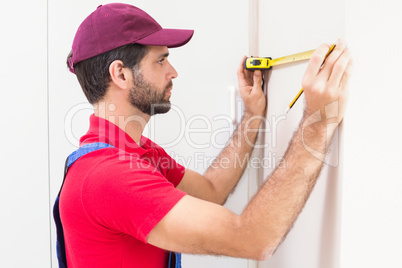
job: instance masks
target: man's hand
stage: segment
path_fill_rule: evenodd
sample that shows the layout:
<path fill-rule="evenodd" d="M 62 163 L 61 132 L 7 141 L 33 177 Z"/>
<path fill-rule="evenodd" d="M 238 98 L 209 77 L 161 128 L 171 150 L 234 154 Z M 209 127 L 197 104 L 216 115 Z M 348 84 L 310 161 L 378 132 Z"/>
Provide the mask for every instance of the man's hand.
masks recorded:
<path fill-rule="evenodd" d="M 264 116 L 266 107 L 266 98 L 263 92 L 262 87 L 262 75 L 261 71 L 257 70 L 253 72 L 244 69 L 243 64 L 247 56 L 244 56 L 240 64 L 237 72 L 239 87 L 239 91 L 244 103 L 245 107 L 245 112 L 253 116 Z"/>
<path fill-rule="evenodd" d="M 336 118 L 338 124 L 342 121 L 346 107 L 348 96 L 348 88 L 352 65 L 352 61 L 351 56 L 345 44 L 342 40 L 339 40 L 334 50 L 325 61 L 324 65 L 322 65 L 325 57 L 329 50 L 329 46 L 326 44 L 319 46 L 313 54 L 305 73 L 302 84 L 305 93 L 306 103 L 306 117 L 310 116 L 320 110 L 322 115 L 326 114 L 326 118 Z"/>

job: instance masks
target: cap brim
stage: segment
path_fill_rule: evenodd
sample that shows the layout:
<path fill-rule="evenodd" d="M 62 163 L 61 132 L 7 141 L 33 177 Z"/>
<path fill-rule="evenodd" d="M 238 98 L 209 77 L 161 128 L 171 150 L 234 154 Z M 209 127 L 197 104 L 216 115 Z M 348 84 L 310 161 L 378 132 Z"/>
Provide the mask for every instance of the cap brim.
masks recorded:
<path fill-rule="evenodd" d="M 149 35 L 136 41 L 135 43 L 152 46 L 166 46 L 170 48 L 173 48 L 182 46 L 189 42 L 193 35 L 194 30 L 173 29 L 162 29 Z"/>

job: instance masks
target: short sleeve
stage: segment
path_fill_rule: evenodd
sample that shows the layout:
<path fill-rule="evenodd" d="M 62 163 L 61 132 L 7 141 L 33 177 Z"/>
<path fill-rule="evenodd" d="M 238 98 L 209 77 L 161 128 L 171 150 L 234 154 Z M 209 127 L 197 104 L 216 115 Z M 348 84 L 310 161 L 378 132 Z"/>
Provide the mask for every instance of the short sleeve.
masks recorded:
<path fill-rule="evenodd" d="M 151 166 L 139 165 L 134 169 L 129 161 L 115 160 L 117 161 L 109 161 L 104 165 L 91 173 L 91 176 L 86 179 L 83 188 L 83 193 L 86 197 L 83 204 L 88 215 L 97 223 L 109 229 L 130 235 L 145 243 L 148 234 L 159 222 L 177 203 L 186 194 L 175 188 L 174 184 L 166 179 L 158 170 Z M 176 176 L 173 172 L 171 176 Z"/>
<path fill-rule="evenodd" d="M 176 162 L 173 158 L 168 155 L 161 147 L 159 150 L 158 148 L 159 158 L 159 169 L 162 174 L 176 187 L 181 181 L 184 175 L 185 171 L 185 167 Z"/>
<path fill-rule="evenodd" d="M 176 162 L 171 156 L 169 156 L 163 148 L 146 137 L 142 136 L 141 141 L 144 147 L 153 151 L 152 155 L 152 159 L 150 159 L 153 163 L 154 166 L 157 166 L 161 174 L 165 177 L 176 187 L 181 181 L 184 175 L 185 171 L 185 167 Z"/>

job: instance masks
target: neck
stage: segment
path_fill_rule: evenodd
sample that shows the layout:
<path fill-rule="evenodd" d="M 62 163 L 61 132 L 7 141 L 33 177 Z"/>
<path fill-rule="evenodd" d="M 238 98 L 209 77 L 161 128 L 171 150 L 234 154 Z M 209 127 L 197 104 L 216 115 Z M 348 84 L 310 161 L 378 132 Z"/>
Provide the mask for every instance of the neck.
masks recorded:
<path fill-rule="evenodd" d="M 150 119 L 150 115 L 145 114 L 140 111 L 136 108 L 131 105 L 116 105 L 112 102 L 105 101 L 101 101 L 94 106 L 94 114 L 97 116 L 107 120 L 111 122 L 127 133 L 139 146 L 140 144 L 140 140 L 146 125 Z"/>

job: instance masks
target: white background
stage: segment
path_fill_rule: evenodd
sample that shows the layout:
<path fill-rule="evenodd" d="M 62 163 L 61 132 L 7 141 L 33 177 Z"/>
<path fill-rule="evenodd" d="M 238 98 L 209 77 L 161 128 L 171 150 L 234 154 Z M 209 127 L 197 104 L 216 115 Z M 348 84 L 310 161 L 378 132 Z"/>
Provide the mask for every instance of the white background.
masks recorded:
<path fill-rule="evenodd" d="M 64 63 L 77 26 L 100 3 L 93 1 L 33 1 L 20 0 L 3 3 L 0 19 L 2 42 L 0 73 L 3 100 L 0 107 L 2 122 L 0 137 L 2 141 L 0 168 L 0 267 L 51 267 L 51 237 L 55 236 L 54 229 L 50 229 L 50 208 L 60 183 L 65 156 L 77 146 L 76 140 L 71 139 L 70 129 L 77 138 L 87 129 L 89 108 L 74 76 L 67 71 Z M 402 198 L 399 193 L 402 186 L 400 168 L 402 146 L 400 140 L 400 101 L 402 97 L 400 78 L 402 56 L 398 46 L 401 42 L 400 28 L 402 24 L 398 1 L 365 1 L 351 0 L 341 9 L 335 1 L 329 5 L 324 1 L 289 1 L 259 1 L 265 17 L 282 12 L 282 19 L 269 22 L 269 32 L 274 35 L 301 27 L 301 21 L 307 20 L 320 26 L 323 31 L 315 35 L 301 34 L 297 49 L 311 49 L 323 42 L 333 42 L 337 29 L 325 28 L 335 20 L 344 18 L 344 30 L 355 59 L 355 67 L 349 106 L 343 128 L 341 202 L 339 267 L 402 267 L 402 262 L 399 257 L 402 219 Z M 179 77 L 175 80 L 172 100 L 183 112 L 188 119 L 198 115 L 206 116 L 214 122 L 211 131 L 228 125 L 223 121 L 213 121 L 214 116 L 230 114 L 229 88 L 236 85 L 235 71 L 241 56 L 248 53 L 248 1 L 143 1 L 132 2 L 152 14 L 164 27 L 194 28 L 196 32 L 192 41 L 185 47 L 171 50 L 171 61 L 179 72 Z M 183 264 L 188 267 L 233 267 L 247 267 L 247 261 L 227 258 L 185 256 Z M 155 138 L 158 143 L 166 144 L 176 136 L 174 125 L 178 123 L 174 113 L 155 118 Z M 260 43 L 260 52 L 272 57 L 293 53 L 293 40 L 283 36 L 282 40 L 273 39 L 268 42 L 282 49 L 275 51 L 268 49 L 269 44 Z M 212 158 L 220 150 L 213 148 L 195 149 L 184 139 L 173 147 L 167 148 L 168 152 L 188 157 L 199 151 Z M 247 199 L 247 181 L 243 181 L 228 206 L 240 214 Z M 74 114 L 72 126 L 66 129 L 64 120 L 74 108 L 80 111 Z M 207 133 L 194 138 L 200 144 L 210 139 Z M 202 172 L 207 167 L 190 163 L 189 167 Z M 299 74 L 285 77 L 300 85 Z M 199 120 L 189 127 L 203 127 L 204 120 Z M 300 259 L 297 267 L 305 267 Z M 220 142 L 227 138 L 221 135 Z M 293 247 L 304 248 L 304 244 Z M 287 258 L 298 258 L 292 254 Z M 321 5 L 327 5 L 324 12 Z"/>
<path fill-rule="evenodd" d="M 171 101 L 173 105 L 172 110 L 167 115 L 159 115 L 151 120 L 145 133 L 159 144 L 178 161 L 186 166 L 199 172 L 205 171 L 209 163 L 220 151 L 219 146 L 212 146 L 212 142 L 222 147 L 228 139 L 233 126 L 227 119 L 230 112 L 230 88 L 237 85 L 236 69 L 243 56 L 248 53 L 248 19 L 247 14 L 248 2 L 239 0 L 212 1 L 192 2 L 182 0 L 170 1 L 150 1 L 134 1 L 136 5 L 152 15 L 163 27 L 172 28 L 194 29 L 195 33 L 192 39 L 186 46 L 170 50 L 169 60 L 176 69 L 179 75 L 174 81 Z M 65 158 L 78 144 L 78 138 L 86 132 L 88 127 L 88 116 L 92 113 L 91 106 L 88 105 L 75 76 L 66 69 L 65 60 L 79 24 L 99 5 L 97 1 L 49 1 L 49 87 L 50 119 L 49 123 L 50 137 L 50 183 L 52 200 L 56 197 L 62 178 Z M 202 267 L 214 265 L 218 267 L 243 267 L 247 264 L 246 260 L 212 257 L 202 257 L 185 255 L 182 263 L 186 267 Z M 237 192 L 228 202 L 227 206 L 239 214 L 247 201 L 247 180 L 243 180 Z M 56 231 L 52 226 L 52 235 Z M 55 236 L 51 242 L 53 248 Z M 227 129 L 219 134 L 221 129 Z M 52 265 L 56 264 L 55 257 Z"/>
<path fill-rule="evenodd" d="M 342 267 L 402 267 L 402 261 L 400 257 L 400 242 L 402 238 L 402 194 L 401 154 L 402 150 L 401 134 L 402 132 L 401 121 L 402 112 L 400 102 L 402 96 L 401 73 L 402 54 L 399 46 L 402 42 L 402 36 L 400 32 L 402 21 L 399 9 L 400 2 L 395 0 L 379 1 L 355 1 L 347 1 L 346 8 L 346 34 L 356 62 L 354 69 L 354 75 L 349 104 L 344 130 L 344 166 L 342 220 L 342 257 L 341 261 Z"/>
<path fill-rule="evenodd" d="M 258 268 L 286 268 L 290 267 L 307 268 L 339 268 L 340 250 L 340 229 L 341 185 L 342 179 L 340 175 L 339 147 L 341 143 L 341 136 L 335 135 L 334 140 L 330 148 L 330 154 L 327 159 L 318 181 L 305 207 L 284 242 L 270 260 L 259 263 Z M 345 34 L 345 10 L 344 1 L 311 0 L 303 1 L 280 1 L 273 3 L 269 1 L 259 1 L 259 54 L 276 58 L 295 53 L 310 50 L 325 42 L 334 43 Z M 285 114 L 285 110 L 301 88 L 301 83 L 308 61 L 273 67 L 269 74 L 268 95 L 267 132 L 261 137 L 266 145 L 263 156 L 276 164 L 284 154 L 295 130 L 297 129 L 304 110 L 304 95 L 298 100 L 289 113 Z M 263 169 L 264 178 L 271 173 L 275 166 Z M 281 10 L 284 12 L 271 12 L 275 10 Z"/>

